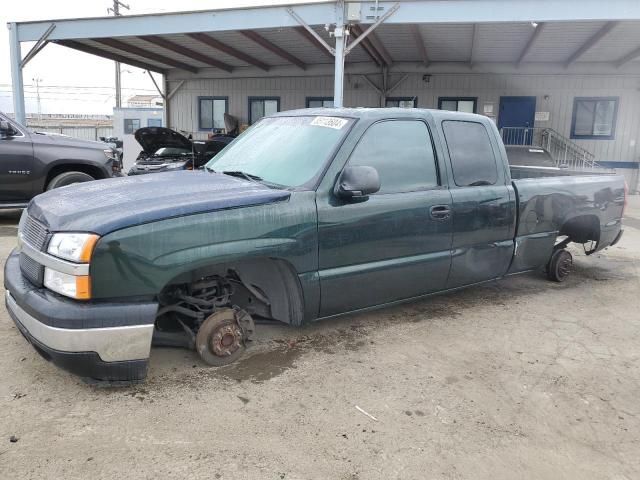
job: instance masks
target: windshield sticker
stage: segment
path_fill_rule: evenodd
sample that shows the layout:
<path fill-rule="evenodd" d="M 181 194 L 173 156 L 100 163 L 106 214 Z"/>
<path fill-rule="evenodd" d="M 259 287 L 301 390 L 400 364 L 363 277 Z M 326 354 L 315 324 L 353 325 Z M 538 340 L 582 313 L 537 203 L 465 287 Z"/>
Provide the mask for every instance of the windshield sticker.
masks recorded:
<path fill-rule="evenodd" d="M 338 130 L 343 128 L 347 124 L 347 120 L 342 118 L 318 116 L 314 118 L 310 125 L 325 127 L 334 129 Z"/>

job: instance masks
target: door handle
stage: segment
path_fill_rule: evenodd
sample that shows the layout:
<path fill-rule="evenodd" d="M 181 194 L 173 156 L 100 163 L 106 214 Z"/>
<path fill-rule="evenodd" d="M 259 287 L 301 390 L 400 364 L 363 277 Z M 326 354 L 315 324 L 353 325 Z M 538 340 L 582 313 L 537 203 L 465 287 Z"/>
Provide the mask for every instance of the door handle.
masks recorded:
<path fill-rule="evenodd" d="M 449 205 L 435 205 L 430 208 L 430 214 L 431 218 L 438 220 L 444 220 L 448 219 L 451 215 L 451 211 Z"/>

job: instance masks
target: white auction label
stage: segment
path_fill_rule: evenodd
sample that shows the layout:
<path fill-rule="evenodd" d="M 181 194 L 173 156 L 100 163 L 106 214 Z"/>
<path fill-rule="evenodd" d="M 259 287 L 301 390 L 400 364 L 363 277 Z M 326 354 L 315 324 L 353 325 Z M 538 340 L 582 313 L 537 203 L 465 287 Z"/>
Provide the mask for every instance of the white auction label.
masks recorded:
<path fill-rule="evenodd" d="M 342 118 L 334 117 L 316 116 L 311 123 L 311 125 L 324 127 L 336 129 L 341 129 L 347 124 L 347 120 Z"/>

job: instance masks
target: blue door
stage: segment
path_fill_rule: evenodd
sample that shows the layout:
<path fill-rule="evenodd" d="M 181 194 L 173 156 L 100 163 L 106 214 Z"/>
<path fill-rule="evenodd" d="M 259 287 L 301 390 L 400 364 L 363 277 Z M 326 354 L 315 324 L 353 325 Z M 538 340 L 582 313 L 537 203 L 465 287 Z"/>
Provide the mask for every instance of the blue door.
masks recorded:
<path fill-rule="evenodd" d="M 507 145 L 530 145 L 532 142 L 536 103 L 536 96 L 502 96 L 500 100 L 498 123 L 498 127 L 502 133 L 504 143 Z"/>

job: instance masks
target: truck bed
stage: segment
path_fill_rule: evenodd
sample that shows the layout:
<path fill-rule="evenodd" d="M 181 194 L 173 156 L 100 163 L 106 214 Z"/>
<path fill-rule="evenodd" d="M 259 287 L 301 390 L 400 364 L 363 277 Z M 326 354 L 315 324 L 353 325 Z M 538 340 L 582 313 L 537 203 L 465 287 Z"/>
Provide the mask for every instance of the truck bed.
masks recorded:
<path fill-rule="evenodd" d="M 512 175 L 512 183 L 516 192 L 517 203 L 516 252 L 510 272 L 524 271 L 544 263 L 538 256 L 548 256 L 558 236 L 569 234 L 577 240 L 594 241 L 593 248 L 589 249 L 589 254 L 613 244 L 620 231 L 620 223 L 624 205 L 625 186 L 623 177 L 605 173 L 579 172 L 548 172 L 542 167 L 511 167 L 512 172 L 516 170 L 516 175 Z"/>
<path fill-rule="evenodd" d="M 516 165 L 510 164 L 509 166 L 512 179 L 538 178 L 543 177 L 555 177 L 578 176 L 592 176 L 615 175 L 615 171 L 609 169 L 599 168 L 591 170 L 579 170 L 546 166 L 530 165 Z"/>

